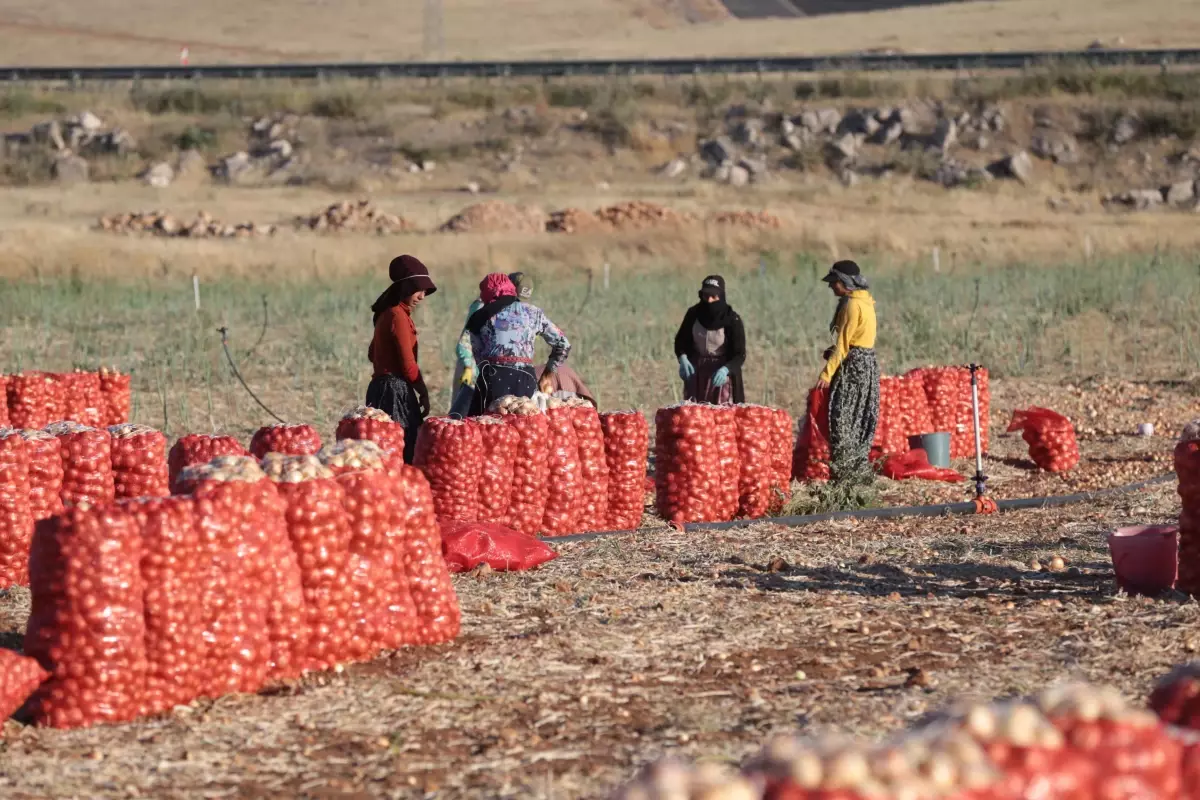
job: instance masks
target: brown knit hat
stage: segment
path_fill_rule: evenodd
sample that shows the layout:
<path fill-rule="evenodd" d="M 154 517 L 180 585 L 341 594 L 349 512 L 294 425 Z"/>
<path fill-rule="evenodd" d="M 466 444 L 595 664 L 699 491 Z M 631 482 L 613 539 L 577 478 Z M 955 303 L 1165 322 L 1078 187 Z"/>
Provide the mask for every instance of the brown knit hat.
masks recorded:
<path fill-rule="evenodd" d="M 389 265 L 389 276 L 394 284 L 403 284 L 403 290 L 408 294 L 423 290 L 429 296 L 437 290 L 426 266 L 414 256 L 405 254 L 394 258 Z"/>

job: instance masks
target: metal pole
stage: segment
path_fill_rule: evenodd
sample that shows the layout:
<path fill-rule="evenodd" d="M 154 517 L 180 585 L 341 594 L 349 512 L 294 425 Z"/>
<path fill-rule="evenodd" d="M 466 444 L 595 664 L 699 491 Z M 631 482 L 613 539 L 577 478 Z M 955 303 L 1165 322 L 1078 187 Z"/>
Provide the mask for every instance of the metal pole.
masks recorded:
<path fill-rule="evenodd" d="M 982 498 L 986 493 L 986 477 L 983 472 L 979 400 L 977 375 L 979 368 L 975 363 L 969 366 L 971 374 L 972 403 L 974 430 L 976 469 L 975 480 L 977 497 Z"/>

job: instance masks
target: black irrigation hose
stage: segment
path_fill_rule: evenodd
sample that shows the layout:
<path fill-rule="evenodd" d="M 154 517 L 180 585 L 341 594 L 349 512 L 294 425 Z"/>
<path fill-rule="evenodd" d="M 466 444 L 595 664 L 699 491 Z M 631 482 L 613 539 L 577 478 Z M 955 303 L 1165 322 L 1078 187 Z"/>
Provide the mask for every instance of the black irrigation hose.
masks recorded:
<path fill-rule="evenodd" d="M 286 424 L 286 421 L 280 417 L 263 403 L 248 385 L 240 373 L 234 361 L 228 346 L 227 336 L 228 332 L 226 327 L 217 329 L 221 336 L 221 343 L 226 357 L 232 372 L 235 377 L 251 397 L 260 407 L 281 424 Z"/>
<path fill-rule="evenodd" d="M 768 517 L 716 523 L 697 523 L 684 525 L 684 531 L 721 531 L 758 524 L 769 524 L 787 527 L 799 527 L 818 523 L 851 519 L 893 519 L 913 517 L 936 517 L 957 514 L 976 514 L 978 509 L 974 502 L 963 502 L 932 505 L 900 507 L 888 507 L 787 517 Z M 1021 498 L 995 501 L 998 511 L 1013 511 L 1055 507 L 1090 501 L 1138 491 L 1151 486 L 1167 483 L 1175 477 L 1174 471 L 1157 477 L 1121 486 L 1089 492 L 1057 496 Z M 546 537 L 544 541 L 555 543 L 579 542 L 619 535 L 626 535 L 639 532 L 634 530 L 585 533 L 554 537 Z"/>

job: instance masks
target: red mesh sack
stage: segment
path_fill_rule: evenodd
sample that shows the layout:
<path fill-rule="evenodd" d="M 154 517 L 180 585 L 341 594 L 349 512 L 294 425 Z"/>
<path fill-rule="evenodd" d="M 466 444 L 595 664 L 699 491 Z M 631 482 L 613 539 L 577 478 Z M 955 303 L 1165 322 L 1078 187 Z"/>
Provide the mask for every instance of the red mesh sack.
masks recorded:
<path fill-rule="evenodd" d="M 176 441 L 169 451 L 168 458 L 168 473 L 172 493 L 180 493 L 177 482 L 182 471 L 188 467 L 207 464 L 217 458 L 224 456 L 249 456 L 249 452 L 235 437 L 200 434 L 187 434 Z"/>
<path fill-rule="evenodd" d="M 729 404 L 715 407 L 715 444 L 717 452 L 720 477 L 716 489 L 716 511 L 719 521 L 731 520 L 737 515 L 741 472 L 738 446 L 737 413 L 735 407 Z"/>
<path fill-rule="evenodd" d="M 143 592 L 145 636 L 144 643 L 147 665 L 146 685 L 140 715 L 153 715 L 190 702 L 202 694 L 206 651 L 204 618 L 207 594 L 201 560 L 200 529 L 194 501 L 190 498 L 141 498 L 120 503 L 119 508 L 135 517 L 141 540 L 140 576 Z"/>
<path fill-rule="evenodd" d="M 951 436 L 951 458 L 971 458 L 975 451 L 973 410 L 970 369 L 963 367 L 931 367 L 911 372 L 910 376 L 920 376 L 924 386 L 927 402 L 929 406 L 933 431 L 920 431 L 920 433 L 937 432 L 948 432 Z M 980 368 L 977 374 L 980 410 L 980 442 L 982 451 L 987 452 L 989 444 L 989 426 L 990 404 L 989 375 L 986 369 Z"/>
<path fill-rule="evenodd" d="M 585 406 L 575 406 L 570 409 L 578 443 L 581 479 L 582 483 L 580 491 L 581 505 L 580 517 L 576 527 L 581 531 L 600 531 L 608 529 L 608 508 L 609 480 L 605 446 L 605 434 L 596 409 L 589 404 Z"/>
<path fill-rule="evenodd" d="M 515 463 L 520 442 L 520 434 L 500 417 L 496 416 L 473 417 L 473 422 L 479 426 L 482 446 L 482 461 L 478 483 L 478 492 L 480 505 L 479 520 L 483 522 L 502 523 L 507 520 L 512 502 Z"/>
<path fill-rule="evenodd" d="M 908 453 L 908 435 L 905 430 L 908 423 L 903 407 L 904 395 L 902 378 L 885 377 L 880 380 L 880 412 L 872 448 L 887 455 Z"/>
<path fill-rule="evenodd" d="M 346 496 L 342 487 L 327 470 L 306 478 L 302 471 L 288 479 L 276 480 L 276 489 L 286 505 L 285 518 L 288 535 L 298 566 L 308 632 L 307 649 L 303 663 L 304 669 L 325 670 L 364 655 L 369 648 L 364 641 L 358 654 L 353 650 L 355 589 L 350 563 L 351 531 L 345 508 Z"/>
<path fill-rule="evenodd" d="M 776 485 L 773 439 L 775 423 L 771 408 L 755 405 L 740 405 L 736 407 L 737 439 L 740 469 L 737 516 L 753 519 L 765 516 L 771 511 L 774 502 Z"/>
<path fill-rule="evenodd" d="M 557 553 L 539 539 L 493 523 L 470 523 L 443 519 L 439 524 L 442 538 L 442 555 L 450 572 L 462 572 L 471 570 L 485 562 L 495 571 L 519 571 L 532 569 L 557 557 Z"/>
<path fill-rule="evenodd" d="M 36 660 L 6 649 L 0 649 L 0 725 L 22 706 L 25 702 L 49 676 Z"/>
<path fill-rule="evenodd" d="M 336 440 L 360 440 L 371 441 L 378 445 L 386 455 L 390 465 L 399 465 L 403 463 L 405 432 L 402 425 L 392 420 L 386 412 L 365 406 L 360 406 L 350 411 L 339 421 L 336 431 Z"/>
<path fill-rule="evenodd" d="M 658 409 L 655 420 L 655 483 L 656 509 L 661 517 L 675 524 L 716 521 L 723 517 L 722 500 L 718 496 L 723 473 L 717 446 L 717 406 L 685 403 L 679 406 Z"/>
<path fill-rule="evenodd" d="M 577 532 L 581 513 L 582 485 L 578 438 L 573 424 L 573 409 L 562 407 L 547 411 L 549 446 L 549 469 L 547 502 L 540 532 L 551 535 L 567 534 Z"/>
<path fill-rule="evenodd" d="M 1149 699 L 1149 706 L 1164 723 L 1200 732 L 1200 662 L 1192 662 L 1177 667 L 1159 681 L 1153 690 Z"/>
<path fill-rule="evenodd" d="M 809 393 L 806 416 L 802 424 L 793 455 L 793 477 L 799 481 L 817 481 L 828 480 L 830 476 L 829 462 L 831 455 L 829 440 L 829 390 L 825 388 L 815 388 Z"/>
<path fill-rule="evenodd" d="M 100 378 L 98 373 L 76 371 L 76 372 L 56 374 L 54 377 L 58 385 L 61 404 L 61 419 L 74 422 L 91 427 L 106 427 L 105 398 L 102 391 Z"/>
<path fill-rule="evenodd" d="M 136 719 L 142 707 L 147 675 L 143 589 L 140 573 L 141 541 L 136 518 L 129 510 L 110 506 L 86 508 L 77 507 L 38 523 L 30 555 L 32 606 L 23 648 L 27 655 L 36 659 L 51 675 L 35 694 L 29 706 L 35 723 L 58 728 L 71 728 Z"/>
<path fill-rule="evenodd" d="M 600 419 L 604 435 L 605 453 L 608 472 L 608 512 L 606 528 L 610 530 L 633 530 L 640 526 L 645 506 L 646 480 L 649 440 L 649 425 L 644 415 L 636 410 L 601 414 Z"/>
<path fill-rule="evenodd" d="M 9 381 L 7 375 L 0 374 L 0 427 L 10 427 L 11 424 L 8 411 L 8 385 Z"/>
<path fill-rule="evenodd" d="M 321 460 L 333 473 L 344 491 L 344 508 L 351 534 L 348 568 L 354 593 L 352 616 L 353 628 L 352 653 L 355 658 L 370 658 L 382 651 L 420 642 L 420 621 L 414 595 L 407 580 L 408 536 L 406 514 L 397 471 L 385 469 L 385 454 L 371 442 L 345 440 L 322 451 Z"/>
<path fill-rule="evenodd" d="M 902 432 L 906 438 L 936 432 L 928 399 L 925 392 L 923 370 L 917 370 L 897 379 L 899 383 L 899 401 Z"/>
<path fill-rule="evenodd" d="M 277 453 L 285 455 L 315 455 L 322 446 L 321 437 L 311 425 L 297 425 L 277 424 L 261 428 L 253 435 L 249 447 L 252 456 L 261 459 L 268 453 Z"/>
<path fill-rule="evenodd" d="M 8 376 L 7 397 L 8 413 L 11 426 L 15 428 L 43 428 L 51 423 L 62 419 L 62 409 L 59 397 L 59 387 L 54 377 L 48 373 L 38 372 L 28 372 Z"/>
<path fill-rule="evenodd" d="M 429 484 L 422 473 L 416 468 L 405 466 L 397 474 L 396 479 L 404 521 L 403 562 L 408 584 L 419 620 L 417 639 L 419 644 L 435 644 L 450 641 L 459 635 L 461 620 L 461 613 L 447 566 L 441 554 L 441 538 Z"/>
<path fill-rule="evenodd" d="M 1177 589 L 1192 595 L 1200 595 L 1200 441 L 1188 440 L 1177 443 L 1173 454 L 1175 470 L 1178 480 L 1178 493 L 1181 499 L 1181 511 L 1179 519 L 1179 544 Z"/>
<path fill-rule="evenodd" d="M 523 533 L 534 535 L 540 531 L 548 499 L 549 467 L 549 420 L 543 413 L 527 416 L 509 415 L 502 418 L 518 435 L 517 453 L 513 466 L 512 496 L 506 526 Z"/>
<path fill-rule="evenodd" d="M 107 430 L 100 430 L 69 422 L 58 422 L 47 427 L 46 432 L 56 437 L 60 442 L 63 467 L 63 478 L 61 497 L 65 508 L 85 504 L 94 506 L 108 504 L 115 500 L 115 488 L 113 476 L 111 454 L 111 438 Z"/>
<path fill-rule="evenodd" d="M 35 522 L 63 512 L 61 493 L 64 475 L 62 456 L 62 446 L 57 438 L 41 430 L 26 429 L 19 432 L 25 441 L 29 463 L 29 506 L 31 515 Z"/>
<path fill-rule="evenodd" d="M 268 594 L 275 590 L 265 581 L 270 569 L 260 544 L 259 530 L 265 528 L 284 527 L 282 503 L 255 460 L 247 457 L 223 456 L 207 464 L 188 467 L 180 474 L 178 482 L 182 490 L 194 494 L 201 538 L 199 564 L 207 590 L 204 611 L 205 666 L 201 696 L 214 698 L 233 693 L 255 693 L 264 686 L 270 667 L 273 647 L 268 629 Z M 264 489 L 271 489 L 276 501 L 272 502 Z"/>
<path fill-rule="evenodd" d="M 98 373 L 102 398 L 103 419 L 101 424 L 107 426 L 121 424 L 130 421 L 131 407 L 131 381 L 130 376 L 107 368 L 101 368 Z"/>
<path fill-rule="evenodd" d="M 421 427 L 416 444 L 414 463 L 425 475 L 433 492 L 437 517 L 470 521 L 478 519 L 480 512 L 478 481 L 482 465 L 483 447 L 480 427 L 468 421 L 442 417 L 434 417 L 426 420 Z"/>
<path fill-rule="evenodd" d="M 930 464 L 926 450 L 916 449 L 901 455 L 895 455 L 885 458 L 881 467 L 881 473 L 884 477 L 898 481 L 912 479 L 946 482 L 960 482 L 966 479 L 962 475 L 952 469 L 943 469 L 934 467 Z"/>
<path fill-rule="evenodd" d="M 28 561 L 34 523 L 29 504 L 29 461 L 26 441 L 13 429 L 0 429 L 0 589 L 28 584 Z"/>
<path fill-rule="evenodd" d="M 772 487 L 775 494 L 772 502 L 771 513 L 779 513 L 790 498 L 791 494 L 794 424 L 792 416 L 784 409 L 770 408 L 772 422 L 771 432 L 772 440 L 772 470 L 773 474 Z"/>
<path fill-rule="evenodd" d="M 111 440 L 111 457 L 115 496 L 118 500 L 142 497 L 164 497 L 170 494 L 170 487 L 166 448 L 166 438 L 161 432 L 146 426 L 130 423 L 108 427 Z"/>
<path fill-rule="evenodd" d="M 1038 467 L 1049 472 L 1064 472 L 1073 468 L 1078 464 L 1080 457 L 1074 428 L 1068 418 L 1049 409 L 1034 407 L 1026 410 L 1015 412 L 1007 432 L 1021 431 L 1023 438 L 1029 446 L 1030 457 Z"/>

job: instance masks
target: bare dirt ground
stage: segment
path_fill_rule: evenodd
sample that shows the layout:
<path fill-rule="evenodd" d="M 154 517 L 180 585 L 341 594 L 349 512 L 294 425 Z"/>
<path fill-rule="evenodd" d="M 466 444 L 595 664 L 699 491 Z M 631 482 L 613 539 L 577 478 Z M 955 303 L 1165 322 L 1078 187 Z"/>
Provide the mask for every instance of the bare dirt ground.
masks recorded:
<path fill-rule="evenodd" d="M 564 798 L 601 797 L 642 763 L 664 753 L 737 762 L 777 730 L 844 731 L 866 736 L 892 730 L 957 697 L 1018 694 L 1069 676 L 1110 683 L 1139 699 L 1158 675 L 1192 656 L 1200 642 L 1197 605 L 1181 598 L 1133 599 L 1116 593 L 1103 534 L 1122 524 L 1168 522 L 1179 512 L 1173 483 L 1145 491 L 1073 507 L 996 516 L 837 523 L 788 530 L 768 523 L 722 533 L 674 533 L 657 524 L 637 534 L 559 546 L 560 558 L 534 573 L 464 575 L 455 579 L 465 617 L 462 637 L 449 647 L 412 651 L 255 697 L 234 697 L 178 710 L 168 718 L 88 731 L 56 732 L 6 723 L 0 786 L 9 798 L 78 797 L 497 797 Z M 1143 439 L 1083 432 L 1084 461 L 1076 478 L 1039 476 L 1020 463 L 1020 439 L 998 439 L 993 470 L 999 496 L 1110 485 L 1165 471 L 1172 438 Z M 1098 402 L 1096 429 L 1125 429 L 1135 421 L 1160 420 L 1167 434 L 1200 411 L 1194 386 L 1092 386 L 1090 399 L 1037 384 L 996 382 L 993 393 L 1006 404 L 1035 399 L 1080 416 Z M 27 592 L 0 594 L 0 645 L 17 647 L 27 611 Z M 894 502 L 918 502 L 929 488 L 890 484 L 884 494 Z M 1066 572 L 1033 571 L 1056 555 L 1066 560 Z"/>

